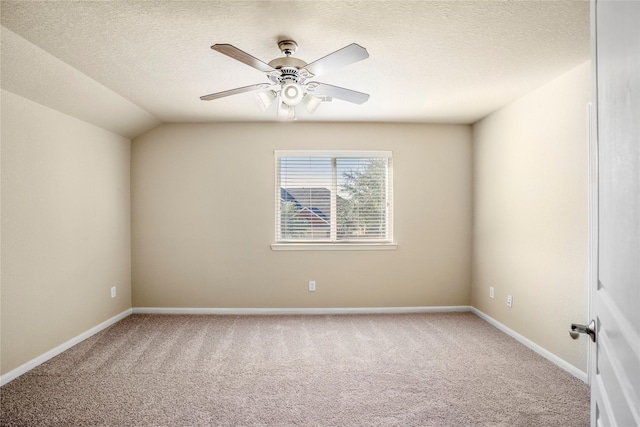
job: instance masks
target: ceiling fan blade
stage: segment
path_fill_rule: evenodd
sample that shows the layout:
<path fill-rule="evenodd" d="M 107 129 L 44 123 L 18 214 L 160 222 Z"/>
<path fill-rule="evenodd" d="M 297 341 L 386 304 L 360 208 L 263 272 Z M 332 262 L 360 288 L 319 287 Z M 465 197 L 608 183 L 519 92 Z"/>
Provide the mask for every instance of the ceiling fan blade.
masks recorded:
<path fill-rule="evenodd" d="M 208 101 L 229 96 L 246 92 L 248 92 L 267 89 L 273 86 L 266 83 L 257 84 L 238 88 L 225 91 L 207 95 L 199 97 L 201 100 Z M 274 85 L 278 88 L 280 86 Z"/>
<path fill-rule="evenodd" d="M 341 67 L 360 61 L 369 57 L 367 50 L 363 47 L 355 43 L 353 43 L 324 57 L 317 60 L 307 65 L 302 69 L 314 76 L 317 76 Z"/>
<path fill-rule="evenodd" d="M 211 48 L 238 61 L 239 61 L 259 70 L 265 72 L 271 72 L 276 70 L 266 63 L 239 49 L 229 44 L 214 44 Z"/>
<path fill-rule="evenodd" d="M 307 84 L 307 91 L 314 95 L 324 95 L 357 104 L 362 104 L 368 100 L 370 95 L 365 93 L 359 92 L 344 88 L 327 84 L 316 82 L 311 82 Z"/>

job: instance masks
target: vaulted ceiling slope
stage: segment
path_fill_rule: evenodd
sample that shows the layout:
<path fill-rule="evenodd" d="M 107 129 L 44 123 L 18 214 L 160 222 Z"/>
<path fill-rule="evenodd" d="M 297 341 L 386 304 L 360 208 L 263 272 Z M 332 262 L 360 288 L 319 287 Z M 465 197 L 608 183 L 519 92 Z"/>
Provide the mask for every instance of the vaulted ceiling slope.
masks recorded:
<path fill-rule="evenodd" d="M 330 121 L 376 121 L 472 123 L 589 59 L 589 1 L 487 1 L 133 1 L 2 1 L 1 25 L 64 64 L 106 89 L 94 94 L 76 90 L 60 101 L 100 111 L 100 104 L 111 102 L 110 96 L 119 95 L 120 120 L 134 120 L 144 128 L 155 122 L 238 121 L 272 121 L 277 117 L 274 110 L 262 112 L 248 93 L 206 102 L 199 100 L 201 95 L 268 81 L 263 73 L 210 49 L 214 43 L 229 43 L 266 62 L 281 55 L 276 42 L 284 37 L 294 39 L 299 47 L 294 56 L 310 62 L 354 42 L 366 47 L 371 57 L 322 76 L 321 81 L 371 94 L 370 100 L 361 106 L 338 100 L 324 104 L 312 115 L 302 115 L 301 120 Z M 20 94 L 34 84 L 23 73 L 13 72 L 5 78 L 5 48 L 3 43 L 3 86 Z M 28 98 L 48 98 L 44 104 L 55 107 L 56 94 L 39 94 L 32 88 Z M 46 80 L 48 70 L 41 70 L 39 78 Z"/>

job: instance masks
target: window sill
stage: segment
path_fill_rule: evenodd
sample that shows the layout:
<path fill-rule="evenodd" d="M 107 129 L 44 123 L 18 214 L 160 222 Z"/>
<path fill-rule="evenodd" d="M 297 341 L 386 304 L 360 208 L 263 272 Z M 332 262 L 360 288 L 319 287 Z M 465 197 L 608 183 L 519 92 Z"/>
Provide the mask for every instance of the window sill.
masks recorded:
<path fill-rule="evenodd" d="M 343 250 L 352 251 L 389 250 L 397 250 L 398 244 L 396 243 L 271 243 L 271 249 L 275 251 L 326 251 L 339 251 Z"/>

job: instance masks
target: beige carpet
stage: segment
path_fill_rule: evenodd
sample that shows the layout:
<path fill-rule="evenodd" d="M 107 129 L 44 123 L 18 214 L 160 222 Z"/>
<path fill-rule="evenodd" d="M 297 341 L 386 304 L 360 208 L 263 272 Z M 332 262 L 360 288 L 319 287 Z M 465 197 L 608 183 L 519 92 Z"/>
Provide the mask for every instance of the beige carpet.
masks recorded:
<path fill-rule="evenodd" d="M 27 426 L 53 425 L 172 426 L 210 425 L 223 426 L 589 426 L 589 387 L 471 313 L 440 314 L 277 316 L 132 315 L 1 388 L 1 424 Z"/>

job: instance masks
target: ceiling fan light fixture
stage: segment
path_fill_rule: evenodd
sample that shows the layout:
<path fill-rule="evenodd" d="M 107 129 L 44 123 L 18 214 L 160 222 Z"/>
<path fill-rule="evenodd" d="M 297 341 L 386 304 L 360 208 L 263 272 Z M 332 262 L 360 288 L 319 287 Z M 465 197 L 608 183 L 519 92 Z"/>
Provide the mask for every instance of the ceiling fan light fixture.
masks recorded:
<path fill-rule="evenodd" d="M 318 97 L 308 94 L 306 94 L 303 99 L 303 102 L 306 108 L 309 113 L 313 113 L 318 107 L 322 101 L 322 99 Z"/>
<path fill-rule="evenodd" d="M 299 104 L 303 99 L 305 94 L 302 86 L 296 83 L 292 82 L 287 82 L 282 85 L 281 94 L 282 101 L 289 106 L 294 106 Z"/>
<path fill-rule="evenodd" d="M 260 91 L 255 94 L 255 98 L 258 104 L 262 111 L 266 111 L 273 103 L 277 96 L 276 92 L 272 90 L 266 90 L 264 91 Z"/>

